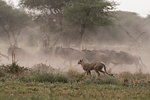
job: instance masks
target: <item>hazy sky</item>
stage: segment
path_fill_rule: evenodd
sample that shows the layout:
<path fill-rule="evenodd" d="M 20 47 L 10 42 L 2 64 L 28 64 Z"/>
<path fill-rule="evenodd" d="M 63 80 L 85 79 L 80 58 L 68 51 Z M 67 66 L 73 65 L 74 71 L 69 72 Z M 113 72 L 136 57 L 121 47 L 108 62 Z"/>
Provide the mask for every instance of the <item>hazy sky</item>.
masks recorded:
<path fill-rule="evenodd" d="M 120 10 L 127 11 L 136 12 L 142 16 L 144 16 L 144 17 L 148 14 L 150 14 L 150 0 L 113 0 L 119 3 L 118 9 Z"/>
<path fill-rule="evenodd" d="M 118 3 L 120 5 L 117 6 L 117 10 L 129 11 L 138 13 L 140 15 L 144 17 L 148 14 L 150 14 L 150 0 L 113 0 L 114 1 Z M 8 1 L 12 1 L 16 4 L 15 5 L 18 3 L 16 2 L 20 0 L 5 0 Z M 109 0 L 111 1 L 113 1 L 111 0 Z"/>

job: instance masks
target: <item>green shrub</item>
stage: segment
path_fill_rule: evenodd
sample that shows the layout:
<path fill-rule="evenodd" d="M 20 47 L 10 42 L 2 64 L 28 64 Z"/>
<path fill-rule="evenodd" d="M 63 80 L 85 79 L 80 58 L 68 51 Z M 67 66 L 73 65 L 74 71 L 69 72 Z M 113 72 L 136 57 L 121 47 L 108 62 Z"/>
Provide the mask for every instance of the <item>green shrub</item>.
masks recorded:
<path fill-rule="evenodd" d="M 123 83 L 123 85 L 127 86 L 131 85 L 129 86 L 148 86 L 149 84 L 150 78 L 149 77 L 150 75 L 148 74 L 144 74 L 140 72 L 136 73 L 133 74 L 128 72 L 124 72 L 124 73 L 119 74 L 118 80 L 121 80 Z"/>
<path fill-rule="evenodd" d="M 33 75 L 29 77 L 30 76 L 26 77 L 22 77 L 18 80 L 25 82 L 42 82 L 40 83 L 48 82 L 52 83 L 59 82 L 66 83 L 70 82 L 69 78 L 65 77 L 67 76 L 61 75 L 55 74 L 57 75 L 48 73 L 42 73 L 44 74 L 39 74 Z"/>
<path fill-rule="evenodd" d="M 0 78 L 0 82 L 5 82 L 7 80 L 4 78 Z"/>
<path fill-rule="evenodd" d="M 84 80 L 84 76 L 85 75 L 81 74 L 75 70 L 71 69 L 67 71 L 69 72 L 66 73 L 67 77 L 69 77 L 72 82 L 79 82 L 83 80 Z"/>
<path fill-rule="evenodd" d="M 53 74 L 49 74 L 45 73 L 46 74 L 41 74 L 33 76 L 32 80 L 38 82 L 47 82 L 54 83 L 55 82 L 55 78 Z"/>
<path fill-rule="evenodd" d="M 79 72 L 75 71 L 77 70 L 69 69 L 66 73 L 67 76 L 73 78 L 74 78 L 79 75 Z"/>
<path fill-rule="evenodd" d="M 5 73 L 15 74 L 19 74 L 25 71 L 25 70 L 29 70 L 28 69 L 18 65 L 17 63 L 13 63 L 9 65 L 4 66 L 6 65 L 3 66 L 3 71 L 7 72 Z"/>
<path fill-rule="evenodd" d="M 23 76 L 19 78 L 19 81 L 24 82 L 31 82 L 31 79 L 32 78 Z"/>
<path fill-rule="evenodd" d="M 41 64 L 37 64 L 32 67 L 33 74 L 34 73 L 40 74 L 47 73 L 54 73 L 55 71 L 55 69 L 50 66 L 52 65 L 45 65 L 47 64 L 39 63 Z"/>
<path fill-rule="evenodd" d="M 5 75 L 4 71 L 0 70 L 0 77 L 5 77 Z"/>
<path fill-rule="evenodd" d="M 5 73 L 4 70 L 5 66 L 4 65 L 0 65 L 0 77 L 5 77 Z"/>
<path fill-rule="evenodd" d="M 55 76 L 55 81 L 57 82 L 68 83 L 70 81 L 69 78 L 63 75 L 59 75 L 59 74 Z"/>
<path fill-rule="evenodd" d="M 108 84 L 119 85 L 120 83 L 116 78 L 108 76 L 104 76 L 106 77 L 101 77 L 94 80 L 94 83 L 99 84 Z"/>
<path fill-rule="evenodd" d="M 132 79 L 133 78 L 133 74 L 129 72 L 124 72 L 120 74 L 119 73 L 119 78 L 124 79 Z"/>

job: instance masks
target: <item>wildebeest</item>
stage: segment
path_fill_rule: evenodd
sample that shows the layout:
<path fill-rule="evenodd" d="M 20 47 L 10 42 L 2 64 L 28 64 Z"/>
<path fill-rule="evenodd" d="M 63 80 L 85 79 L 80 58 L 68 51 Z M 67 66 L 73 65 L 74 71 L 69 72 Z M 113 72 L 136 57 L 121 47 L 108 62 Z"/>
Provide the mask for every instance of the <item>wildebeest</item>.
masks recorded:
<path fill-rule="evenodd" d="M 101 72 L 105 74 L 106 73 L 108 75 L 113 76 L 113 74 L 111 74 L 107 73 L 105 64 L 104 64 L 100 62 L 86 63 L 82 60 L 80 60 L 79 59 L 78 64 L 82 64 L 81 65 L 83 69 L 83 70 L 87 72 L 87 75 L 91 75 L 91 70 L 95 70 L 95 71 L 98 75 L 99 77 L 100 75 L 99 71 L 100 72 Z M 102 70 L 104 67 L 104 71 Z"/>
<path fill-rule="evenodd" d="M 84 56 L 83 52 L 80 51 L 72 48 L 68 48 L 56 47 L 54 52 L 54 56 L 60 58 L 62 58 L 64 61 L 64 65 L 67 61 L 71 67 L 72 66 L 72 62 L 74 61 L 78 61 L 78 59 L 83 58 L 84 58 Z"/>
<path fill-rule="evenodd" d="M 15 55 L 16 62 L 18 59 L 19 61 L 22 60 L 29 59 L 29 54 L 24 50 L 23 49 L 16 46 L 11 46 L 8 48 L 8 52 L 7 52 L 10 58 L 11 56 L 12 58 L 12 53 L 16 54 Z"/>
<path fill-rule="evenodd" d="M 139 70 L 144 67 L 145 67 L 144 63 L 142 62 L 141 57 L 134 55 L 131 54 L 124 51 L 120 51 L 120 52 L 113 50 L 109 50 L 105 49 L 107 50 L 82 50 L 83 53 L 84 51 L 84 55 L 86 59 L 90 62 L 101 61 L 105 63 L 106 65 L 110 64 L 114 64 L 113 65 L 122 67 L 124 65 L 133 65 Z"/>
<path fill-rule="evenodd" d="M 84 54 L 84 58 L 89 62 L 98 62 L 96 61 L 100 62 L 99 61 L 106 63 L 104 64 L 109 64 L 110 63 L 110 59 L 109 54 L 104 52 L 100 50 L 82 50 L 82 51 Z"/>
<path fill-rule="evenodd" d="M 145 66 L 142 61 L 140 57 L 135 55 L 133 55 L 123 51 L 117 52 L 112 50 L 110 54 L 110 56 L 111 60 L 110 60 L 112 64 L 117 65 L 123 66 L 124 65 L 134 65 L 139 71 L 142 67 L 146 67 Z"/>

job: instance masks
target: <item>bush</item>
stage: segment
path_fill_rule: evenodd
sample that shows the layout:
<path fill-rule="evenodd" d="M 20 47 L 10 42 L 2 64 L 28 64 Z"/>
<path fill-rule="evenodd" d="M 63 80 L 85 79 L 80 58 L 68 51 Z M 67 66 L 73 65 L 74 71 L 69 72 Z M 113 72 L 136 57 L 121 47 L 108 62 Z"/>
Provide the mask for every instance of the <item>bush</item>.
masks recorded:
<path fill-rule="evenodd" d="M 122 81 L 123 85 L 127 86 L 131 85 L 129 86 L 144 86 L 149 85 L 150 77 L 149 78 L 150 75 L 148 74 L 144 74 L 140 72 L 136 73 L 133 74 L 128 72 L 124 72 L 124 73 L 119 74 L 118 80 Z"/>
<path fill-rule="evenodd" d="M 12 64 L 4 66 L 4 69 L 3 69 L 6 73 L 15 74 L 19 74 L 25 71 L 25 70 L 29 70 L 28 69 L 20 66 L 16 63 L 12 63 Z"/>
<path fill-rule="evenodd" d="M 19 78 L 19 81 L 24 82 L 31 82 L 32 81 L 30 77 L 27 77 L 23 76 Z"/>
<path fill-rule="evenodd" d="M 39 74 L 46 73 L 54 73 L 55 71 L 56 70 L 49 65 L 45 65 L 47 64 L 39 63 L 41 64 L 37 64 L 32 67 L 32 71 L 35 73 Z"/>
<path fill-rule="evenodd" d="M 1 71 L 0 72 L 0 77 L 5 77 L 5 73 Z"/>
<path fill-rule="evenodd" d="M 70 82 L 69 78 L 65 76 L 60 75 L 56 75 L 55 77 L 55 81 L 58 82 L 66 83 Z"/>
<path fill-rule="evenodd" d="M 4 71 L 5 66 L 4 65 L 0 65 L 0 77 L 5 77 L 6 76 L 5 69 Z"/>
<path fill-rule="evenodd" d="M 11 77 L 9 76 L 13 77 L 11 76 L 17 76 L 15 75 L 19 76 L 24 74 L 28 74 L 23 72 L 27 72 L 29 70 L 26 68 L 22 67 L 15 63 L 11 63 L 13 64 L 5 65 L 0 65 L 0 77 L 7 77 L 5 76 Z"/>
<path fill-rule="evenodd" d="M 25 82 L 43 82 L 41 83 L 46 82 L 54 83 L 57 82 L 66 83 L 70 82 L 69 78 L 65 77 L 67 76 L 60 75 L 56 74 L 58 75 L 47 73 L 43 73 L 45 74 L 38 74 L 28 77 L 22 77 L 18 80 Z"/>
<path fill-rule="evenodd" d="M 49 74 L 45 73 L 46 74 L 41 74 L 33 76 L 32 79 L 33 81 L 38 82 L 47 82 L 54 83 L 55 82 L 55 78 L 53 74 Z"/>
<path fill-rule="evenodd" d="M 71 69 L 69 69 L 66 74 L 67 76 L 71 77 L 75 77 L 79 75 L 80 73 L 78 71 Z"/>
<path fill-rule="evenodd" d="M 72 69 L 68 70 L 68 72 L 66 74 L 72 81 L 79 82 L 83 80 L 84 76 L 85 75 L 81 74 L 75 70 Z"/>
<path fill-rule="evenodd" d="M 106 77 L 101 77 L 94 80 L 94 83 L 99 84 L 106 84 L 119 85 L 120 83 L 116 78 L 108 76 L 104 76 Z"/>

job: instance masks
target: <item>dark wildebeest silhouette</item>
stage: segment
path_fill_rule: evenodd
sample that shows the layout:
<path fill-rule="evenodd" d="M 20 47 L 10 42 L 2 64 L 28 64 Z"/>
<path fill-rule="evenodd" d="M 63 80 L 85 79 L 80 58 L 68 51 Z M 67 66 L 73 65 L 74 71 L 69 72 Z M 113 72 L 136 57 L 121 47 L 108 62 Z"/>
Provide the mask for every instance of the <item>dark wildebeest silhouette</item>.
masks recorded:
<path fill-rule="evenodd" d="M 98 61 L 105 63 L 105 64 L 109 64 L 110 63 L 110 59 L 109 54 L 104 52 L 101 50 L 82 50 L 82 51 L 84 54 L 85 59 L 89 62 L 98 62 L 96 61 L 100 62 Z"/>
<path fill-rule="evenodd" d="M 110 50 L 83 50 L 81 51 L 85 53 L 84 54 L 85 58 L 89 61 L 88 62 L 100 61 L 103 62 L 107 65 L 110 64 L 114 64 L 112 65 L 123 67 L 123 65 L 133 65 L 139 70 L 141 70 L 141 68 L 146 67 L 142 61 L 141 57 L 134 55 L 131 54 L 124 51 L 116 52 L 118 51 Z"/>
<path fill-rule="evenodd" d="M 111 63 L 117 66 L 120 65 L 118 66 L 129 65 L 133 65 L 139 70 L 140 70 L 144 67 L 146 67 L 143 62 L 141 58 L 141 57 L 134 55 L 128 53 L 123 51 L 117 52 L 113 50 L 111 50 L 109 54 L 111 55 L 109 55 L 111 59 L 110 60 Z"/>
<path fill-rule="evenodd" d="M 77 62 L 79 59 L 84 58 L 84 56 L 83 52 L 80 51 L 72 48 L 68 48 L 56 47 L 54 52 L 54 56 L 57 57 L 62 58 L 64 61 L 64 65 L 67 61 L 69 64 L 69 66 L 72 66 L 72 62 L 75 61 Z"/>

